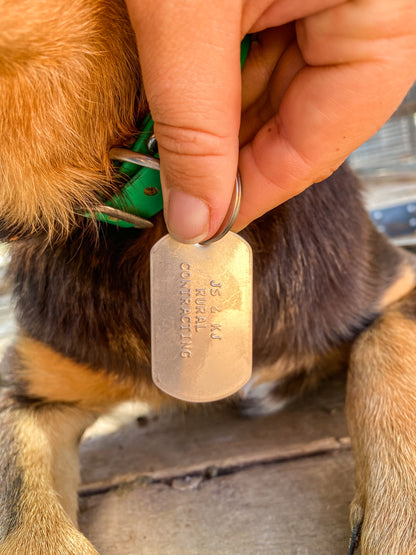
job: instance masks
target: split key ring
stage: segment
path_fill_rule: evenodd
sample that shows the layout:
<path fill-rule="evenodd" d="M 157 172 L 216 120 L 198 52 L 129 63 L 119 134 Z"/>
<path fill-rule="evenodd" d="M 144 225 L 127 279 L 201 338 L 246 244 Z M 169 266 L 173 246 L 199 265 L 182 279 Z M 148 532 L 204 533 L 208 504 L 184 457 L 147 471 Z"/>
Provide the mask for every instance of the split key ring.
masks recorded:
<path fill-rule="evenodd" d="M 241 177 L 239 171 L 237 170 L 235 185 L 229 208 L 225 217 L 223 223 L 215 235 L 209 239 L 198 244 L 203 246 L 208 245 L 217 241 L 224 237 L 231 229 L 234 224 L 239 212 L 241 201 L 242 190 Z"/>

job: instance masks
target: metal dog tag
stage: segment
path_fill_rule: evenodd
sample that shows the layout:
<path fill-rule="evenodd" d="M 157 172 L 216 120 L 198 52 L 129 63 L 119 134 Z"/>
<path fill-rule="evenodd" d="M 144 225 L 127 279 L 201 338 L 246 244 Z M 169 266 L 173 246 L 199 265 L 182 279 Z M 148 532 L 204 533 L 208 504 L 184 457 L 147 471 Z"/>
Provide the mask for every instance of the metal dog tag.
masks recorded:
<path fill-rule="evenodd" d="M 151 294 L 152 372 L 154 383 L 163 391 L 179 399 L 194 402 L 205 402 L 217 400 L 235 393 L 250 379 L 252 367 L 252 261 L 251 248 L 245 240 L 233 233 L 228 233 L 216 242 L 205 245 L 192 245 L 179 243 L 167 235 L 156 243 L 151 252 Z"/>

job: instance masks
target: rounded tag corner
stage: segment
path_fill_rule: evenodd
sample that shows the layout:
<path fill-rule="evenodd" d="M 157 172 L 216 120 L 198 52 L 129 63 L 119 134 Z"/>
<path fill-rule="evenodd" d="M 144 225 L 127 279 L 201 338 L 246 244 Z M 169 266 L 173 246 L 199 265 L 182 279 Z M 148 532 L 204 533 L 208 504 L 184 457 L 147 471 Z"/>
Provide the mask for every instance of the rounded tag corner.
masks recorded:
<path fill-rule="evenodd" d="M 162 245 L 168 241 L 170 237 L 169 234 L 166 234 L 157 241 L 155 242 L 150 251 L 151 254 L 157 252 L 158 249 L 162 247 Z"/>

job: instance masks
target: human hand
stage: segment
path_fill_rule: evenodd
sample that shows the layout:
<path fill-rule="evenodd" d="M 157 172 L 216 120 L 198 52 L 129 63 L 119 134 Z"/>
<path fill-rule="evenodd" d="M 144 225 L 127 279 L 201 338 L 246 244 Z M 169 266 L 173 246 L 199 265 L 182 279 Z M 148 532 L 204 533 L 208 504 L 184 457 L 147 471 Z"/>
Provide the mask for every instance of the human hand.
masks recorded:
<path fill-rule="evenodd" d="M 238 163 L 243 183 L 242 203 L 234 229 L 240 229 L 259 216 L 331 174 L 351 152 L 378 130 L 396 108 L 416 77 L 416 3 L 412 0 L 260 0 L 160 0 L 158 2 L 126 0 L 136 36 L 145 89 L 154 122 L 159 148 L 166 220 L 170 232 L 179 240 L 195 242 L 208 238 L 220 227 L 229 206 Z M 240 61 L 240 42 L 246 33 L 256 33 L 241 79 Z"/>

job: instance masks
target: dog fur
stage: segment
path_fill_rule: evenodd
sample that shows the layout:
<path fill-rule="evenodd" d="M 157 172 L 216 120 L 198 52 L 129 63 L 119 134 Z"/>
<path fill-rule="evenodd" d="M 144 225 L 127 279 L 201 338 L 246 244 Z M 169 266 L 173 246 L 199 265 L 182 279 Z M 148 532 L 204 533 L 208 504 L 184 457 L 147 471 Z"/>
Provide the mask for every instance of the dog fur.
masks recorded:
<path fill-rule="evenodd" d="M 9 381 L 0 403 L 0 554 L 93 554 L 97 551 L 77 529 L 78 444 L 84 430 L 98 416 L 122 400 L 143 399 L 156 408 L 176 402 L 155 388 L 150 378 L 149 323 L 149 253 L 153 244 L 167 232 L 161 214 L 155 216 L 152 230 L 119 229 L 77 215 L 121 187 L 107 156 L 111 147 L 129 144 L 136 131 L 136 123 L 147 110 L 133 34 L 123 2 L 103 0 L 56 1 L 0 0 L 0 223 L 0 237 L 11 245 L 10 275 L 14 285 L 19 334 L 3 363 Z M 346 166 L 329 178 L 259 219 L 241 233 L 252 246 L 254 255 L 254 378 L 234 400 L 246 414 L 254 415 L 278 409 L 306 387 L 317 384 L 322 377 L 349 364 L 347 415 L 356 457 L 356 495 L 351 509 L 352 552 L 360 537 L 362 554 L 416 553 L 416 462 L 415 425 L 416 259 L 391 245 L 372 225 L 362 204 L 359 183 Z"/>

